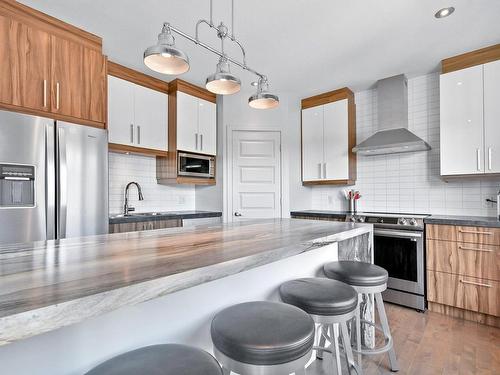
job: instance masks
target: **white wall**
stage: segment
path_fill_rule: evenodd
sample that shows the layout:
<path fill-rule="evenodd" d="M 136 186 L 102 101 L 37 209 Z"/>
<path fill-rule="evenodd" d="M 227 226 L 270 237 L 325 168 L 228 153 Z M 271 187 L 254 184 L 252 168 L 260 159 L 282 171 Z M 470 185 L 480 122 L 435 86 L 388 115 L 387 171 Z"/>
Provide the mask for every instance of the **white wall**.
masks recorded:
<path fill-rule="evenodd" d="M 494 204 L 484 202 L 486 198 L 495 196 L 500 186 L 500 179 L 463 179 L 453 182 L 445 182 L 440 178 L 439 151 L 439 73 L 431 74 L 410 79 L 408 83 L 409 121 L 409 129 L 431 144 L 432 150 L 425 152 L 367 157 L 358 157 L 358 173 L 357 182 L 354 187 L 312 187 L 312 209 L 342 210 L 347 209 L 347 202 L 342 197 L 342 189 L 347 188 L 359 189 L 363 197 L 358 205 L 358 210 L 419 213 L 495 216 L 496 210 Z M 358 143 L 372 134 L 377 128 L 377 98 L 375 89 L 356 93 L 357 137 Z"/>
<path fill-rule="evenodd" d="M 151 157 L 121 154 L 109 152 L 109 210 L 111 214 L 120 213 L 123 211 L 124 199 L 124 190 L 127 183 L 133 181 L 138 182 L 141 186 L 144 197 L 144 201 L 138 201 L 138 195 L 135 186 L 130 187 L 129 198 L 130 206 L 136 207 L 136 212 L 166 211 L 181 210 L 195 210 L 195 190 L 194 186 L 188 185 L 163 185 L 157 184 L 156 175 L 156 161 L 155 157 Z"/>

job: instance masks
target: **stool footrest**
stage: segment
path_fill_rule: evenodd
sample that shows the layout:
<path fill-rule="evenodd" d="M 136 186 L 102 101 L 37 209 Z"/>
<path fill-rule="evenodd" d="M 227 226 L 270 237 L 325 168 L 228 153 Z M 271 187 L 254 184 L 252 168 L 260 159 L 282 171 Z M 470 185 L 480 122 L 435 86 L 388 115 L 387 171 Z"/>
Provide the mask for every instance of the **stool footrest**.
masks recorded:
<path fill-rule="evenodd" d="M 385 353 L 392 349 L 393 345 L 393 341 L 392 336 L 387 336 L 384 332 L 381 326 L 367 320 L 361 319 L 361 324 L 366 324 L 374 327 L 378 331 L 384 334 L 385 341 L 385 345 L 378 348 L 363 349 L 359 351 L 353 346 L 353 352 L 357 354 L 359 353 L 363 355 L 376 355 Z"/>

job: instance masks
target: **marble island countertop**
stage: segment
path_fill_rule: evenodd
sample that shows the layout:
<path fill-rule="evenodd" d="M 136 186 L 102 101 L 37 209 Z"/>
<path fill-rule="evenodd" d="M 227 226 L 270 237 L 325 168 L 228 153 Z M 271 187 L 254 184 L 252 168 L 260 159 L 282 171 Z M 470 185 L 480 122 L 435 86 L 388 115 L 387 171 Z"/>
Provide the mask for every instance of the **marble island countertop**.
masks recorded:
<path fill-rule="evenodd" d="M 178 228 L 87 237 L 83 238 L 0 246 L 0 345 L 49 331 L 118 309 L 123 306 L 135 304 L 305 252 L 330 243 L 348 240 L 372 232 L 372 225 L 291 219 L 211 225 L 192 228 Z"/>

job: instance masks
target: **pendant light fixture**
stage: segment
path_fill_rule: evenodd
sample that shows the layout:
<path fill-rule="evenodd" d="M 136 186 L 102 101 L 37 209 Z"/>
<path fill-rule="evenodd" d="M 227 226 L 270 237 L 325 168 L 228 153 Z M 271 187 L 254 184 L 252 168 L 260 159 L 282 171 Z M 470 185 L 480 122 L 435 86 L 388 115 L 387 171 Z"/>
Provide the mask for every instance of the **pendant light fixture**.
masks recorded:
<path fill-rule="evenodd" d="M 185 53 L 175 47 L 175 39 L 171 32 L 170 26 L 168 23 L 164 23 L 162 31 L 158 36 L 158 40 L 157 44 L 146 49 L 144 53 L 144 63 L 149 68 L 160 73 L 174 75 L 183 74 L 189 70 L 189 58 Z"/>
<path fill-rule="evenodd" d="M 159 35 L 157 44 L 146 49 L 144 53 L 144 63 L 151 69 L 160 73 L 177 75 L 187 72 L 189 68 L 189 59 L 185 53 L 175 47 L 175 39 L 172 32 L 219 56 L 219 61 L 216 68 L 216 72 L 206 79 L 206 89 L 221 96 L 236 93 L 241 89 L 241 80 L 231 73 L 229 64 L 237 65 L 243 69 L 258 76 L 257 93 L 249 98 L 249 106 L 262 109 L 273 108 L 279 105 L 279 99 L 277 95 L 271 94 L 268 90 L 268 81 L 266 76 L 249 67 L 246 63 L 246 54 L 242 44 L 234 35 L 234 0 L 232 0 L 232 22 L 230 35 L 227 27 L 222 21 L 217 27 L 213 22 L 212 14 L 213 10 L 212 0 L 210 0 L 210 20 L 200 19 L 196 24 L 194 37 L 172 26 L 168 23 L 164 23 L 162 31 Z M 218 39 L 220 38 L 222 47 L 220 51 L 201 41 L 198 36 L 198 29 L 201 24 L 205 24 L 216 31 Z M 224 42 L 227 38 L 240 48 L 243 58 L 242 63 L 224 53 Z"/>
<path fill-rule="evenodd" d="M 260 77 L 257 83 L 253 84 L 257 86 L 257 93 L 249 97 L 248 102 L 250 107 L 257 109 L 269 109 L 276 108 L 279 104 L 279 100 L 278 96 L 273 94 L 269 92 L 269 86 L 266 77 Z"/>
<path fill-rule="evenodd" d="M 220 57 L 215 73 L 209 76 L 206 80 L 206 89 L 216 94 L 225 95 L 237 93 L 241 87 L 241 82 L 239 78 L 234 75 L 230 72 L 229 64 L 226 57 Z"/>

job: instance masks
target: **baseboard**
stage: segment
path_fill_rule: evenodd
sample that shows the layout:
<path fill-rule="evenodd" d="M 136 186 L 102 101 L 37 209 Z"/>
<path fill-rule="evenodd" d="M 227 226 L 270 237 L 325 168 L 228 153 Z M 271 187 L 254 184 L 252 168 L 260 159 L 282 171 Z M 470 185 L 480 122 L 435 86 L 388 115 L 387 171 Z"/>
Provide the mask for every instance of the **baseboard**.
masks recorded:
<path fill-rule="evenodd" d="M 458 318 L 500 328 L 500 317 L 485 314 L 462 309 L 454 307 L 431 302 L 428 302 L 428 310 L 457 318 Z"/>

